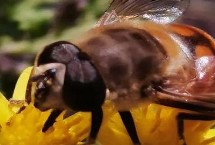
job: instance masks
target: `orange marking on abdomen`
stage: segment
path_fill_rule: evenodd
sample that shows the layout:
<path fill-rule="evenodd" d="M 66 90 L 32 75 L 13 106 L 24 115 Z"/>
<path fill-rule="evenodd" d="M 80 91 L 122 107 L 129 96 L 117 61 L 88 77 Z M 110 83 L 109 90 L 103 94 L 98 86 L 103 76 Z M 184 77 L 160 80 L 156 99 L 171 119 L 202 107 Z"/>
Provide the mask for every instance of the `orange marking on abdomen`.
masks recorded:
<path fill-rule="evenodd" d="M 169 25 L 170 30 L 175 33 L 178 34 L 185 36 L 193 36 L 195 33 L 195 31 L 194 31 L 185 25 L 176 24 L 173 24 Z"/>
<path fill-rule="evenodd" d="M 199 51 L 195 54 L 199 56 L 205 56 L 202 54 L 209 55 L 215 55 L 215 43 L 214 38 L 204 31 L 200 29 L 193 26 L 181 24 L 171 24 L 170 26 L 169 24 L 169 29 L 174 33 L 183 37 L 187 37 L 185 38 L 196 40 L 193 42 L 189 42 L 193 45 L 197 45 L 198 46 L 194 46 L 196 50 L 194 51 Z"/>
<path fill-rule="evenodd" d="M 197 45 L 195 49 L 195 53 L 196 57 L 210 56 L 214 54 L 213 53 L 210 49 L 211 48 L 206 47 L 208 46 Z"/>

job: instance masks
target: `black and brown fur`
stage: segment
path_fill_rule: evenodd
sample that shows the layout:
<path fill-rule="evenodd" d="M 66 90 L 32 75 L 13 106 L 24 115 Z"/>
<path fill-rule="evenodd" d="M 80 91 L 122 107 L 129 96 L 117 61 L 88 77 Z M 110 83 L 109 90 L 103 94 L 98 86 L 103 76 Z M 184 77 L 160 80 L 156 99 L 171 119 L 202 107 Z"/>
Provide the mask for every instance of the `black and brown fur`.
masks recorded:
<path fill-rule="evenodd" d="M 131 138 L 134 144 L 140 144 L 136 131 L 133 119 L 129 110 L 140 102 L 147 100 L 153 101 L 160 104 L 192 111 L 196 113 L 188 114 L 186 111 L 178 115 L 179 138 L 183 139 L 183 120 L 188 119 L 199 120 L 208 120 L 215 119 L 215 108 L 214 97 L 211 102 L 208 97 L 202 98 L 198 96 L 179 95 L 190 91 L 192 94 L 196 89 L 196 85 L 189 85 L 189 81 L 198 79 L 197 72 L 196 63 L 200 57 L 207 56 L 214 56 L 215 45 L 213 39 L 207 34 L 196 28 L 189 26 L 173 24 L 164 26 L 149 22 L 143 22 L 138 24 L 122 23 L 118 23 L 93 29 L 84 35 L 82 39 L 72 43 L 63 41 L 57 42 L 47 46 L 37 57 L 36 67 L 47 63 L 58 62 L 63 64 L 67 67 L 63 89 L 63 98 L 67 106 L 78 111 L 88 111 L 92 112 L 92 126 L 90 136 L 90 141 L 94 141 L 96 137 L 102 121 L 102 113 L 101 106 L 104 102 L 105 92 L 106 88 L 110 93 L 105 96 L 114 101 L 119 110 L 120 115 Z M 77 80 L 75 81 L 71 79 L 71 74 L 80 72 L 79 68 L 83 73 L 84 78 L 89 78 L 89 80 L 81 81 Z M 53 52 L 57 47 L 60 50 L 56 60 L 53 56 Z M 215 88 L 215 81 L 209 84 L 205 87 Z M 62 47 L 65 44 L 70 45 L 74 48 L 73 50 Z M 175 94 L 168 90 L 170 87 L 179 92 Z M 170 97 L 172 95 L 175 97 Z"/>

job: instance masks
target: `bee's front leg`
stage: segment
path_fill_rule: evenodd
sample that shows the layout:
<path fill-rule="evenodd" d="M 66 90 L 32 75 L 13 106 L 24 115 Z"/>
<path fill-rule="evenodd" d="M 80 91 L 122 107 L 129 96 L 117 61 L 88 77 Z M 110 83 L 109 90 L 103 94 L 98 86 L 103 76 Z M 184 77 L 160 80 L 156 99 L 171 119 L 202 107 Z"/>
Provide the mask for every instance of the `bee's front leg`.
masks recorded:
<path fill-rule="evenodd" d="M 180 140 L 183 140 L 183 145 L 187 145 L 185 140 L 184 133 L 184 120 L 198 120 L 207 121 L 214 120 L 215 118 L 215 117 L 211 116 L 204 115 L 200 114 L 196 114 L 184 113 L 179 113 L 177 116 L 177 121 L 178 135 Z"/>
<path fill-rule="evenodd" d="M 57 117 L 62 113 L 62 110 L 56 110 L 58 109 L 54 110 L 53 110 L 46 121 L 42 129 L 42 132 L 46 132 L 50 127 L 52 127 L 55 122 Z"/>
<path fill-rule="evenodd" d="M 101 107 L 97 107 L 91 111 L 92 116 L 91 119 L 91 129 L 90 133 L 89 138 L 86 144 L 88 145 L 92 145 L 95 144 L 95 141 L 101 125 L 103 117 L 103 112 Z"/>

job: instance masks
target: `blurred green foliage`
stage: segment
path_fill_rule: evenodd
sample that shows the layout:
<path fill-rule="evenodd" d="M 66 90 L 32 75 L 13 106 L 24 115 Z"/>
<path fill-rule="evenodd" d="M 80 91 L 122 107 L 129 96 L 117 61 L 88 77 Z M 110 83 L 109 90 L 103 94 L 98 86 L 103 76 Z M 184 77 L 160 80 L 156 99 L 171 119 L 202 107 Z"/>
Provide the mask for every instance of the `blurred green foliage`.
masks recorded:
<path fill-rule="evenodd" d="M 23 51 L 34 52 L 39 49 L 43 45 L 47 44 L 52 41 L 60 39 L 72 39 L 76 37 L 91 27 L 92 27 L 98 18 L 104 11 L 108 5 L 109 0 L 50 0 L 6 0 L 1 2 L 0 9 L 0 47 L 1 51 L 5 52 Z"/>

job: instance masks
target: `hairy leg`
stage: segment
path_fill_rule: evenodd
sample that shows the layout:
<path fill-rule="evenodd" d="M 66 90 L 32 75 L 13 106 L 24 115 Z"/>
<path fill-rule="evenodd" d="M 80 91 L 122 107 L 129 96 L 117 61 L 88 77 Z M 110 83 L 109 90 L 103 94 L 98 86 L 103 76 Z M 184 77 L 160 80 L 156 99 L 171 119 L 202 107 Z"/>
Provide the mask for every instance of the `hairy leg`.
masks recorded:
<path fill-rule="evenodd" d="M 103 116 L 103 112 L 101 107 L 98 107 L 91 111 L 92 115 L 91 124 L 91 129 L 89 138 L 87 144 L 94 144 L 98 133 L 102 122 Z"/>
<path fill-rule="evenodd" d="M 135 145 L 139 145 L 141 144 L 138 137 L 136 129 L 132 115 L 130 112 L 131 111 L 119 111 L 119 113 L 123 122 L 130 137 L 132 141 Z"/>

